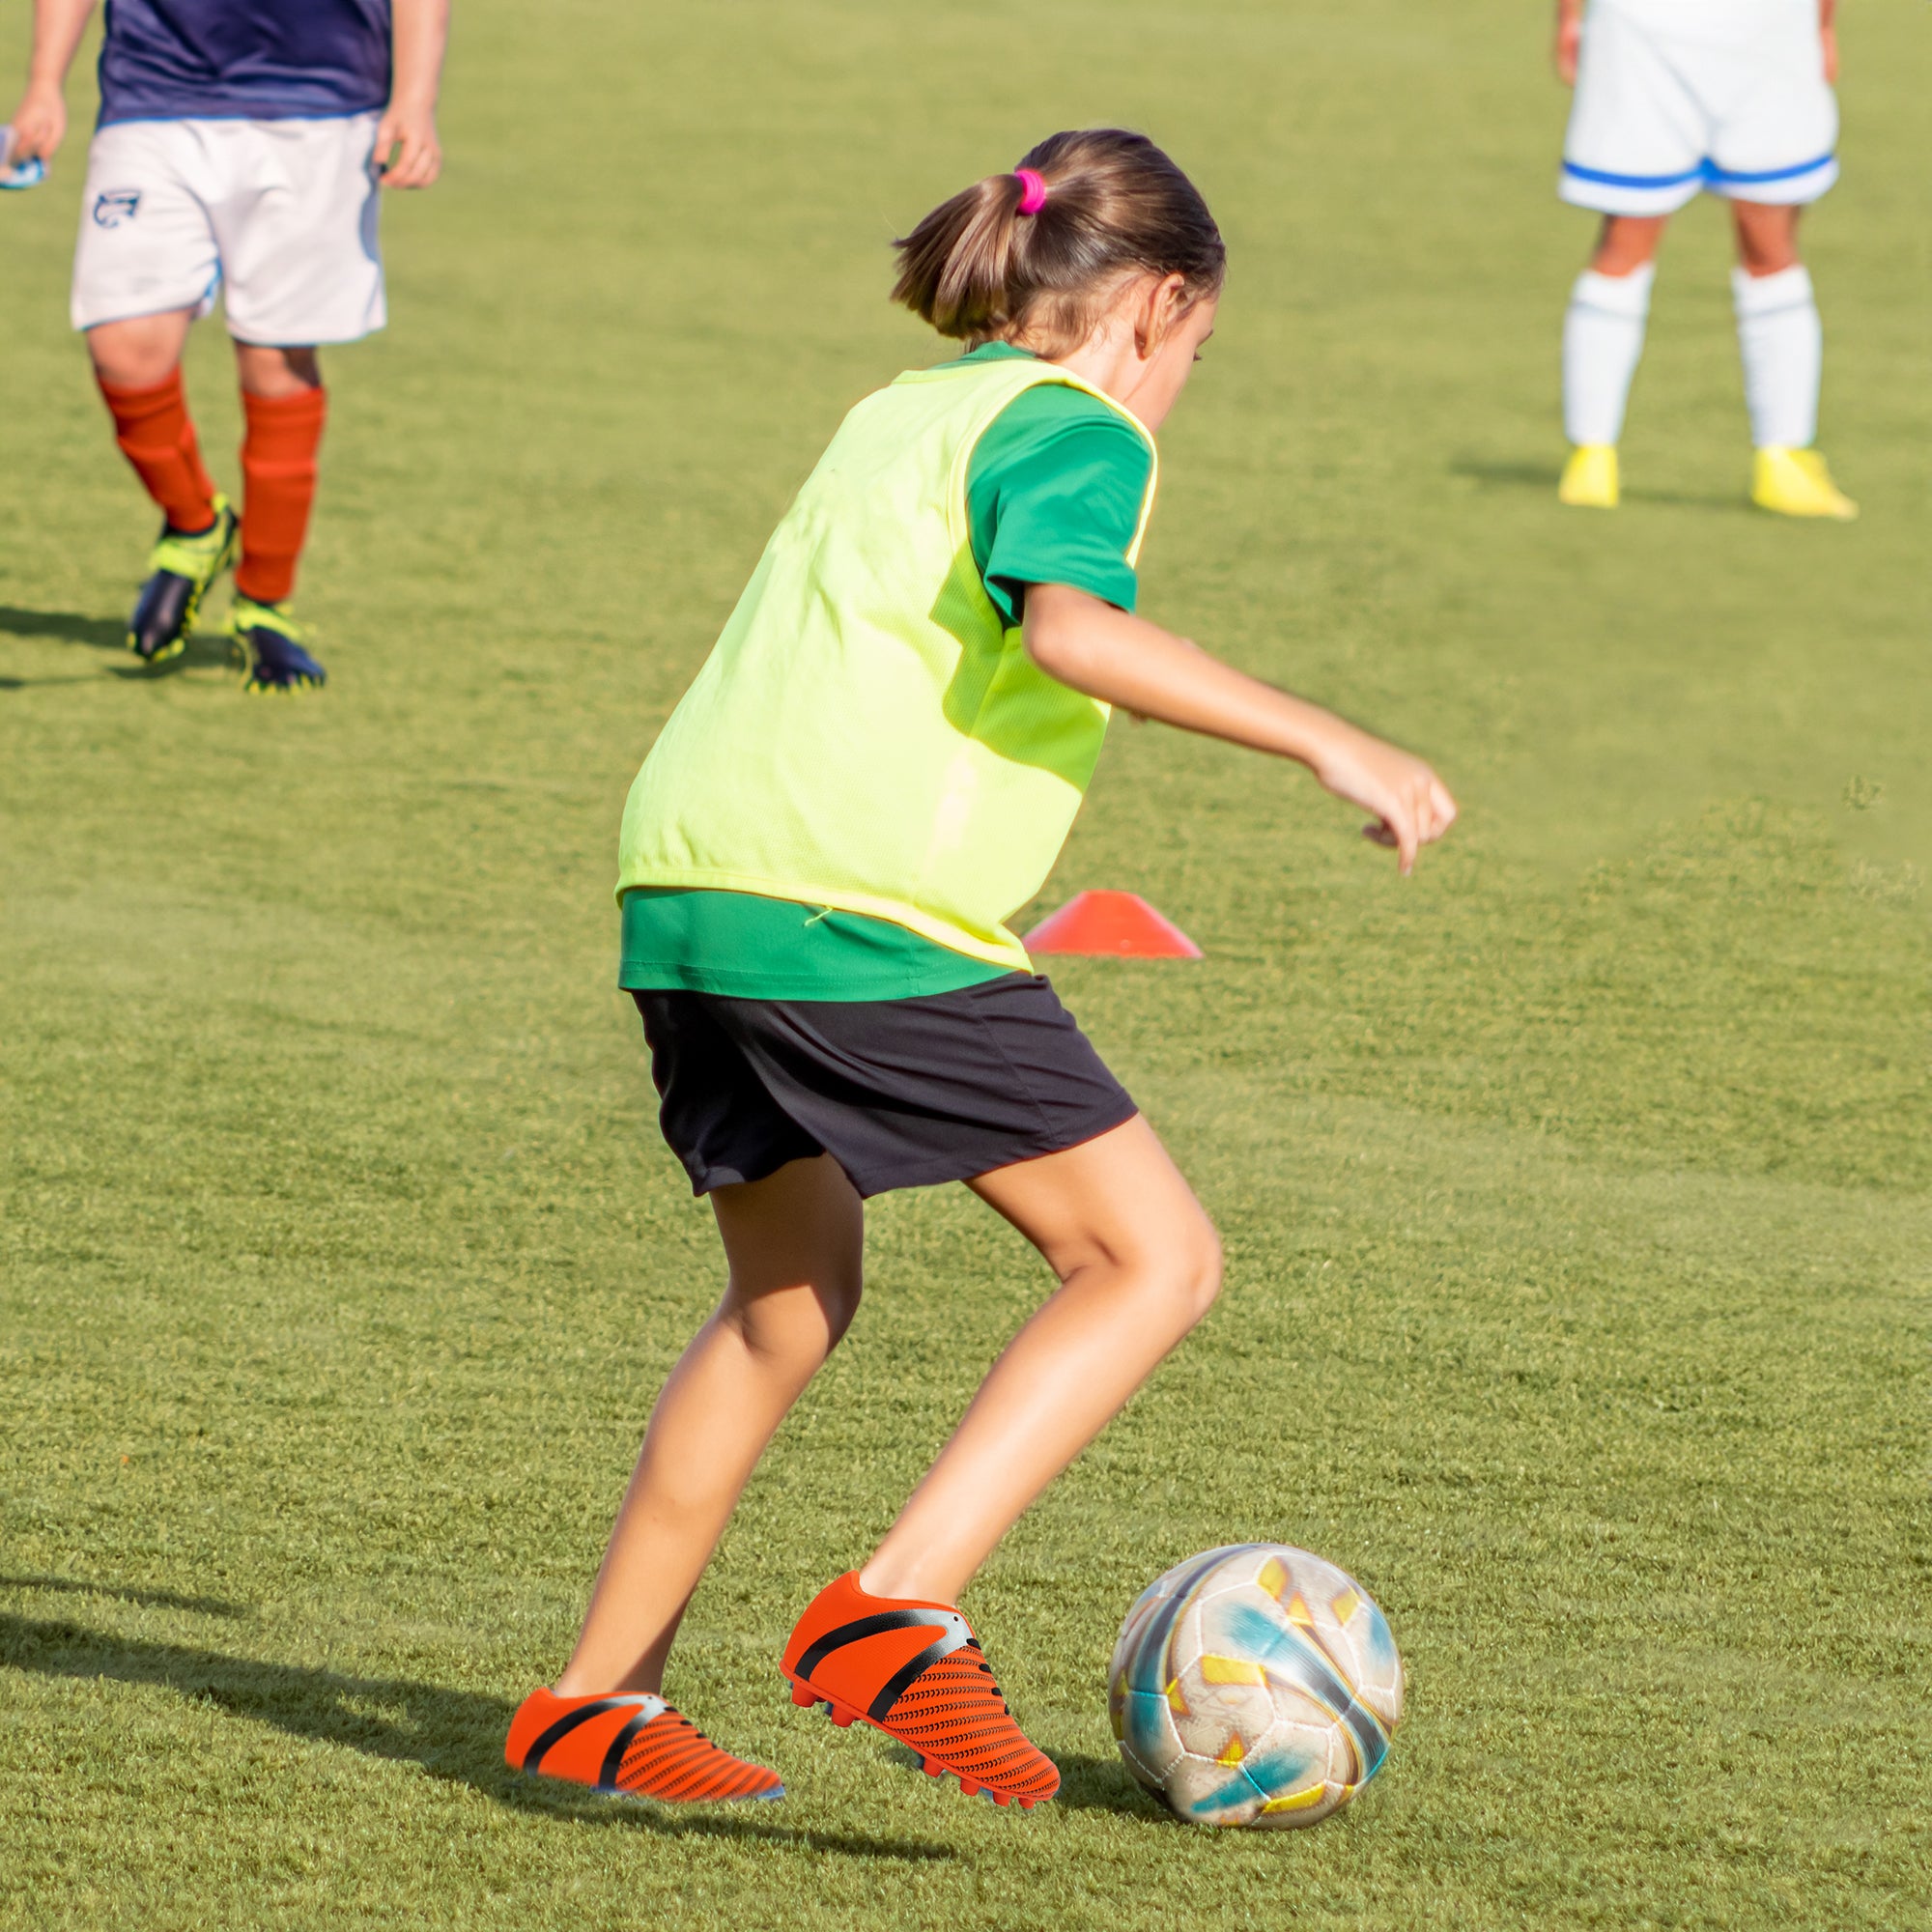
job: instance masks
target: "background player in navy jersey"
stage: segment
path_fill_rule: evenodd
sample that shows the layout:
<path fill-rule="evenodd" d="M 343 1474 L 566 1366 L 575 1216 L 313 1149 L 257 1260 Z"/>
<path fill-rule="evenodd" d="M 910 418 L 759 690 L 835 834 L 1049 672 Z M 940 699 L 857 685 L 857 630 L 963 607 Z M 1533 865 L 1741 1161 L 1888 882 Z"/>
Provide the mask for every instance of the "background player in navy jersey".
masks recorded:
<path fill-rule="evenodd" d="M 447 31 L 448 0 L 107 0 L 99 71 L 100 121 L 90 149 L 71 294 L 72 326 L 83 331 L 120 445 L 165 518 L 130 624 L 128 645 L 150 664 L 181 652 L 204 594 L 240 553 L 230 627 L 247 658 L 249 690 L 290 691 L 323 682 L 326 672 L 305 648 L 289 604 L 310 512 L 326 408 L 317 346 L 354 341 L 384 326 L 386 311 L 377 237 L 379 186 L 427 187 L 440 171 L 435 109 Z M 207 475 L 182 385 L 181 359 L 190 323 L 210 312 L 218 292 L 235 345 L 245 420 L 242 518 Z M 67 131 L 63 86 L 95 0 L 37 0 L 28 86 L 13 120 L 14 160 L 54 155 Z"/>

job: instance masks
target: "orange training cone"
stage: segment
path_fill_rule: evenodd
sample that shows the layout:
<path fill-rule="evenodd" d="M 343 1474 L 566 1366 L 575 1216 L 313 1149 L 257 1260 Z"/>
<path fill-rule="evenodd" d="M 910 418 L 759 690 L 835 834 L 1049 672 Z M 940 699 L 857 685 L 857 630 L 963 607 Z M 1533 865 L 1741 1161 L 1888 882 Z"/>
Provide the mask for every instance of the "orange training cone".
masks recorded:
<path fill-rule="evenodd" d="M 1198 959 L 1204 956 L 1201 949 L 1184 933 L 1136 894 L 1108 890 L 1084 891 L 1024 936 L 1024 943 L 1033 953 Z"/>

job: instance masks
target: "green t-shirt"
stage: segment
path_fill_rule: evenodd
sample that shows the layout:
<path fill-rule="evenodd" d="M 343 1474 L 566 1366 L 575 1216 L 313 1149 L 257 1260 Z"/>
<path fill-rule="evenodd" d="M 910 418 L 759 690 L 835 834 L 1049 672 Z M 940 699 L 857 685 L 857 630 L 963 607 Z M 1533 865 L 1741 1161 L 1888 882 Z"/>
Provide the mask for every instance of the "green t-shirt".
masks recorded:
<path fill-rule="evenodd" d="M 1151 459 L 1147 445 L 1120 414 L 1087 392 L 1057 383 L 1028 388 L 999 414 L 975 448 L 968 473 L 967 497 L 972 553 L 990 598 L 1009 626 L 1021 622 L 1025 587 L 1043 582 L 1069 584 L 1130 612 L 1135 607 L 1138 579 L 1126 556 L 1136 535 Z M 972 353 L 965 362 L 1023 357 L 1027 353 L 996 342 Z"/>
<path fill-rule="evenodd" d="M 1138 581 L 1126 555 L 1135 539 L 1151 458 L 1133 429 L 1098 399 L 1065 384 L 1030 387 L 1006 408 L 980 438 L 968 470 L 967 498 L 972 552 L 989 597 L 1009 626 L 1021 621 L 1026 586 L 1041 582 L 1067 583 L 1128 611 L 1134 608 Z M 638 888 L 623 895 L 619 985 L 628 989 L 689 989 L 748 998 L 853 1001 L 904 998 L 945 992 L 999 977 L 1007 970 L 957 952 L 887 921 L 736 892 Z M 961 360 L 1023 357 L 1028 352 L 991 343 Z"/>
<path fill-rule="evenodd" d="M 941 946 L 892 922 L 759 895 L 715 890 L 637 888 L 623 895 L 619 986 L 628 989 L 689 989 L 743 998 L 854 1001 L 892 1000 L 950 991 L 1000 977 L 1008 970 Z"/>

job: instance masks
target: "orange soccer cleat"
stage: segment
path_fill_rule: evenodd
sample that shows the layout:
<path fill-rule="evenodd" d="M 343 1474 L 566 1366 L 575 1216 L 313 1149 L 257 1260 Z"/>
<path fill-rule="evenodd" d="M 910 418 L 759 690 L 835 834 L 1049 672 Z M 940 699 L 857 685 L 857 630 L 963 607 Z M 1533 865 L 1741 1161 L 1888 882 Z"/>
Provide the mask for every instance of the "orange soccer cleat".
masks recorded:
<path fill-rule="evenodd" d="M 781 1665 L 801 1708 L 823 1702 L 838 1726 L 863 1719 L 917 1752 L 927 1775 L 954 1774 L 967 1796 L 983 1790 L 1003 1806 L 1016 1800 L 1024 1809 L 1054 1796 L 1060 1784 L 1058 1770 L 1014 1722 L 968 1622 L 956 1608 L 942 1604 L 873 1597 L 861 1590 L 855 1572 L 827 1585 L 807 1608 L 784 1650 Z"/>
<path fill-rule="evenodd" d="M 785 1789 L 775 1772 L 734 1756 L 716 1746 L 661 1697 L 641 1693 L 564 1698 L 541 1688 L 526 1698 L 513 1719 L 505 1747 L 505 1761 L 514 1769 L 584 1785 L 606 1794 L 683 1804 L 782 1798 Z"/>

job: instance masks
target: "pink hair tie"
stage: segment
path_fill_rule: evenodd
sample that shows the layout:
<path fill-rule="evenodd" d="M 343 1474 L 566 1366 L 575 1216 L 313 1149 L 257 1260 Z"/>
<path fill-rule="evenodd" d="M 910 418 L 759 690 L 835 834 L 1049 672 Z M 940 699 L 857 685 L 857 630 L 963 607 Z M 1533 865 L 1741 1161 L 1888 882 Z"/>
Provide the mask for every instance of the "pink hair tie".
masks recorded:
<path fill-rule="evenodd" d="M 1023 192 L 1017 211 L 1020 215 L 1029 216 L 1038 213 L 1046 205 L 1048 189 L 1046 182 L 1038 172 L 1028 168 L 1014 170 L 1016 179 L 1021 183 Z"/>

